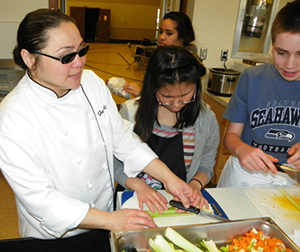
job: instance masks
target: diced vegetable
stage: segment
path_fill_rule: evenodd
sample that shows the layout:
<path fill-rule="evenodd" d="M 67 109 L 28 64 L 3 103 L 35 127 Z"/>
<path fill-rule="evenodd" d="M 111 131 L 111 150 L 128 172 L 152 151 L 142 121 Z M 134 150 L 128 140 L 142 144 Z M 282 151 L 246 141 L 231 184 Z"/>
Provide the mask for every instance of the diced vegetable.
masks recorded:
<path fill-rule="evenodd" d="M 239 237 L 238 236 L 239 239 L 235 238 L 231 240 L 231 244 L 228 247 L 228 252 L 292 252 L 292 250 L 285 247 L 285 246 L 282 241 L 276 238 L 272 238 L 264 235 L 262 231 L 257 231 L 256 229 L 252 228 L 250 231 Z"/>
<path fill-rule="evenodd" d="M 295 206 L 298 211 L 300 211 L 300 205 L 296 203 L 296 202 L 291 196 L 284 188 L 280 187 L 279 186 L 279 190 L 283 195 L 291 204 Z"/>
<path fill-rule="evenodd" d="M 169 227 L 166 229 L 165 236 L 176 245 L 181 248 L 187 251 L 188 252 L 203 252 L 202 250 L 187 240 L 177 232 L 173 229 Z"/>
<path fill-rule="evenodd" d="M 258 232 L 253 226 L 252 231 L 255 235 L 258 233 Z"/>

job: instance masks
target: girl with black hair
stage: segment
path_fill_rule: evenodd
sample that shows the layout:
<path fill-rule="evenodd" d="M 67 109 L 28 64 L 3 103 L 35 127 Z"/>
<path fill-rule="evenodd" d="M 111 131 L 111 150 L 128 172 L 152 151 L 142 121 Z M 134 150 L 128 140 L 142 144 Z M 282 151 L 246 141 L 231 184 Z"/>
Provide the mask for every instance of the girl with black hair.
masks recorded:
<path fill-rule="evenodd" d="M 219 129 L 215 115 L 202 100 L 202 92 L 201 77 L 206 70 L 194 55 L 182 47 L 166 46 L 157 49 L 150 59 L 145 75 L 143 88 L 140 97 L 127 101 L 121 105 L 120 113 L 124 119 L 128 120 L 135 124 L 134 131 L 140 136 L 141 140 L 147 143 L 162 161 L 166 163 L 175 174 L 190 185 L 198 195 L 196 204 L 200 203 L 200 207 L 207 204 L 200 191 L 211 179 L 215 162 L 215 158 L 219 142 Z M 154 206 L 159 209 L 163 204 L 161 197 L 154 189 L 163 189 L 163 184 L 146 174 L 140 173 L 138 178 L 127 178 L 121 169 L 122 163 L 115 161 L 115 178 L 120 185 L 136 191 L 138 195 L 140 206 L 145 202 L 152 211 Z"/>

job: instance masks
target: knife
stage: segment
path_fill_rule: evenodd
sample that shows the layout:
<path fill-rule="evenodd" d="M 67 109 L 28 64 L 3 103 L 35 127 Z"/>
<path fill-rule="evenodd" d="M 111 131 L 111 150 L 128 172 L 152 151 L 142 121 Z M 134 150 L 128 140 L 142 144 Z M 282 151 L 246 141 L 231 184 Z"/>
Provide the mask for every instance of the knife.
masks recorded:
<path fill-rule="evenodd" d="M 283 170 L 294 171 L 292 172 L 297 172 L 297 169 L 289 166 L 287 165 L 286 165 L 279 163 L 274 163 L 275 167 L 280 168 Z"/>
<path fill-rule="evenodd" d="M 228 219 L 211 213 L 206 212 L 196 207 L 190 206 L 189 208 L 185 208 L 182 202 L 177 201 L 173 200 L 170 200 L 169 204 L 179 209 L 194 213 L 201 216 L 217 220 L 225 222 L 225 221 L 229 221 Z"/>
<path fill-rule="evenodd" d="M 300 174 L 299 169 L 298 171 L 295 167 L 291 167 L 287 165 L 279 163 L 274 163 L 274 164 L 276 168 L 280 168 L 285 171 L 286 171 L 286 172 L 292 179 L 296 180 L 299 185 L 300 183 Z M 294 172 L 293 174 L 288 172 Z"/>

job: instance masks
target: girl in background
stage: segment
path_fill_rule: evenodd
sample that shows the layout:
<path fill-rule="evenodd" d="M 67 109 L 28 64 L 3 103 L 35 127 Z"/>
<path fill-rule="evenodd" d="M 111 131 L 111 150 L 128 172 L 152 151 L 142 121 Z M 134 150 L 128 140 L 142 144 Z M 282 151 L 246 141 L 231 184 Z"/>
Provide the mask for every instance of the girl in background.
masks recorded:
<path fill-rule="evenodd" d="M 172 46 L 170 45 L 176 46 L 183 47 L 187 49 L 192 53 L 197 54 L 197 48 L 194 44 L 190 44 L 195 40 L 195 36 L 193 27 L 189 17 L 185 13 L 173 11 L 174 12 L 169 12 L 165 14 L 161 23 L 159 27 L 158 43 L 158 47 L 167 46 Z M 127 92 L 136 97 L 140 95 L 141 85 L 131 82 L 125 84 L 123 89 Z"/>

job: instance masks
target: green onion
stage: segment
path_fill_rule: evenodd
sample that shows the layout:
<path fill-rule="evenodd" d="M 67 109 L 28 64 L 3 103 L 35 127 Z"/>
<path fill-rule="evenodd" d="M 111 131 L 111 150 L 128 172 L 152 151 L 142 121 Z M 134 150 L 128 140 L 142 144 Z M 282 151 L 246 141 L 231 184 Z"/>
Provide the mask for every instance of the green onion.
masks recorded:
<path fill-rule="evenodd" d="M 284 188 L 280 187 L 279 188 L 279 189 L 282 194 L 291 204 L 295 206 L 298 211 L 300 211 L 300 205 L 299 205 L 294 201 L 290 195 Z"/>

